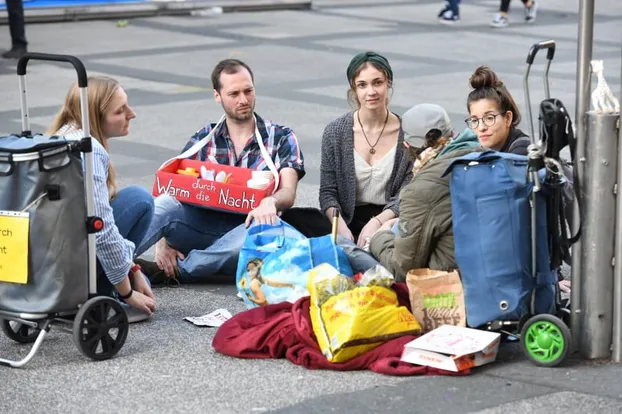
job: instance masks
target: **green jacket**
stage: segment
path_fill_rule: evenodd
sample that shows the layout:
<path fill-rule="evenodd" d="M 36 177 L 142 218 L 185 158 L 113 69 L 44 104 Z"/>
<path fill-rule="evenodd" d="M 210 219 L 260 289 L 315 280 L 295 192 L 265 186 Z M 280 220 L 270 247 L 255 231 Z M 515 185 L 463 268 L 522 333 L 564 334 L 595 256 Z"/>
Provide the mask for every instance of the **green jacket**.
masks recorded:
<path fill-rule="evenodd" d="M 405 282 L 406 275 L 410 269 L 427 268 L 442 270 L 450 270 L 458 268 L 455 261 L 450 190 L 449 186 L 451 173 L 441 178 L 453 159 L 467 154 L 479 148 L 477 137 L 460 135 L 449 144 L 439 156 L 422 167 L 409 184 L 404 187 L 400 193 L 400 211 L 397 235 L 390 231 L 377 232 L 372 238 L 370 245 L 370 251 L 384 267 L 390 271 L 398 282 Z"/>

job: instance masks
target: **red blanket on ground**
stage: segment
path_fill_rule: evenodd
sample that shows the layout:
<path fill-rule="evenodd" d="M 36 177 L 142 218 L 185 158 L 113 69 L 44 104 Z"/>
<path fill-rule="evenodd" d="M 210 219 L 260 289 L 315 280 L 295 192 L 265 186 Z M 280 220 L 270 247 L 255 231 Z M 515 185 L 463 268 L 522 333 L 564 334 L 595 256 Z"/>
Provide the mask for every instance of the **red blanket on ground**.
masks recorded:
<path fill-rule="evenodd" d="M 344 363 L 331 363 L 323 356 L 315 339 L 309 314 L 310 301 L 307 296 L 292 304 L 287 302 L 255 308 L 235 315 L 219 328 L 213 340 L 212 345 L 216 351 L 231 356 L 243 358 L 286 358 L 295 364 L 303 366 L 308 369 L 327 369 L 344 371 L 368 369 L 381 374 L 400 376 L 423 375 L 466 375 L 469 371 L 456 373 L 423 366 L 414 365 L 399 361 L 405 344 L 416 338 L 416 336 L 405 336 L 387 342 L 367 352 Z M 410 307 L 406 284 L 400 283 L 394 285 L 400 305 Z"/>

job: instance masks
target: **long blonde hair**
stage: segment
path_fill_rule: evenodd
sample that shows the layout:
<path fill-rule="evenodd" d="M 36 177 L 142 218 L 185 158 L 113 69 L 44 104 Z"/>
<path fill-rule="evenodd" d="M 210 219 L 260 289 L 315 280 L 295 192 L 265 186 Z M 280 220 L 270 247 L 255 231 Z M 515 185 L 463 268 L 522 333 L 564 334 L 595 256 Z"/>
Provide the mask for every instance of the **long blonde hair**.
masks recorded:
<path fill-rule="evenodd" d="M 88 96 L 90 128 L 91 136 L 97 140 L 104 148 L 109 153 L 108 141 L 104 134 L 103 127 L 103 121 L 109 105 L 114 94 L 121 85 L 114 79 L 103 76 L 94 76 L 88 78 Z M 77 129 L 82 129 L 82 123 L 80 105 L 80 96 L 77 82 L 75 82 L 68 92 L 63 106 L 55 118 L 47 132 L 48 136 L 54 134 L 64 126 L 68 125 Z M 107 178 L 107 185 L 110 199 L 113 199 L 117 193 L 117 187 L 115 179 L 115 170 L 111 162 L 109 162 Z"/>

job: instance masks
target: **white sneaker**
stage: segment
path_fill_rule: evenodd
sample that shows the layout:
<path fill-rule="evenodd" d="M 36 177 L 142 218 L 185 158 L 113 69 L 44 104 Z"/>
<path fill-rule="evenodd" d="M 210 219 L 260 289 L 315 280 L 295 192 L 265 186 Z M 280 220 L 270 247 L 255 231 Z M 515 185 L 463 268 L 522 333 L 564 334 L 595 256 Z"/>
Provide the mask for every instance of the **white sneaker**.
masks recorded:
<path fill-rule="evenodd" d="M 501 28 L 508 27 L 509 25 L 509 21 L 507 17 L 502 15 L 498 12 L 495 16 L 494 20 L 490 23 L 490 26 L 494 28 Z"/>
<path fill-rule="evenodd" d="M 528 23 L 533 23 L 535 20 L 537 15 L 537 11 L 538 5 L 535 1 L 532 1 L 532 5 L 529 7 L 525 7 L 525 22 Z"/>
<path fill-rule="evenodd" d="M 443 16 L 446 12 L 451 10 L 450 6 L 449 1 L 445 1 L 443 8 L 439 13 L 437 17 L 439 18 L 439 19 L 443 17 Z"/>
<path fill-rule="evenodd" d="M 451 10 L 446 10 L 439 19 L 439 23 L 451 25 L 459 22 L 461 20 L 460 19 L 459 15 L 454 14 Z"/>

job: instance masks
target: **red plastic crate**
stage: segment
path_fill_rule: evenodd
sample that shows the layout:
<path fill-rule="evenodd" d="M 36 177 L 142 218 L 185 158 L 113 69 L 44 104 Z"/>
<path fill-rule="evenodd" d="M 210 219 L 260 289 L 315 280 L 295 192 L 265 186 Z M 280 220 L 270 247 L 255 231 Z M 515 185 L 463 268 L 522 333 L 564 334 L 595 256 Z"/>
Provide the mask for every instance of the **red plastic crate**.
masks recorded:
<path fill-rule="evenodd" d="M 164 194 L 169 194 L 181 202 L 208 208 L 245 214 L 257 208 L 262 199 L 272 194 L 274 189 L 275 182 L 273 178 L 266 188 L 261 190 L 247 187 L 247 181 L 252 178 L 253 170 L 214 163 L 187 159 L 176 159 L 166 166 L 157 171 L 152 193 L 155 197 Z M 178 174 L 177 171 L 192 167 L 199 173 L 201 166 L 205 166 L 209 170 L 214 170 L 216 175 L 221 171 L 231 175 L 227 183 L 213 181 L 186 175 Z"/>

